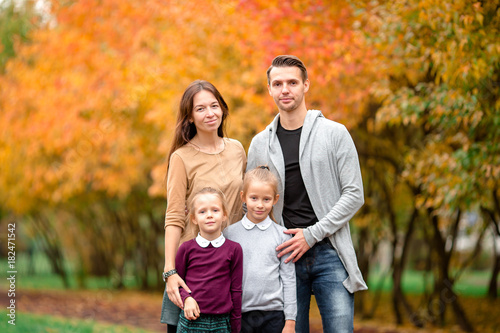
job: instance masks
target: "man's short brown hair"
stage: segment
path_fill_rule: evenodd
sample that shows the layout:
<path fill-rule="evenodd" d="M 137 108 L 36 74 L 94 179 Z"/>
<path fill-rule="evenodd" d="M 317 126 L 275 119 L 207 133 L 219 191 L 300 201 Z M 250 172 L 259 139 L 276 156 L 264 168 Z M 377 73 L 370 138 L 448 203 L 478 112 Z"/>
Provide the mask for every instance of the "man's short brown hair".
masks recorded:
<path fill-rule="evenodd" d="M 305 66 L 301 60 L 297 57 L 292 55 L 279 55 L 273 59 L 271 66 L 268 68 L 267 72 L 268 84 L 270 84 L 270 74 L 271 70 L 275 67 L 297 67 L 300 69 L 303 82 L 305 82 L 308 78 L 307 70 Z"/>

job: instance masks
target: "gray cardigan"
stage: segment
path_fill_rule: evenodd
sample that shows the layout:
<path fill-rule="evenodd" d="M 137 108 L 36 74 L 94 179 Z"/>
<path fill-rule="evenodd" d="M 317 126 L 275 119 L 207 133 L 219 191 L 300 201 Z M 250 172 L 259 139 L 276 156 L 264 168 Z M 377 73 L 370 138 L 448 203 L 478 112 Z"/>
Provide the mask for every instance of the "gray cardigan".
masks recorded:
<path fill-rule="evenodd" d="M 302 129 L 299 151 L 299 161 L 301 172 L 308 195 L 315 213 L 320 220 L 303 231 L 305 239 L 310 247 L 327 236 L 336 250 L 349 276 L 343 283 L 344 287 L 351 293 L 368 288 L 359 269 L 350 233 L 349 221 L 364 203 L 363 187 L 359 162 L 357 152 L 353 141 L 345 126 L 325 118 L 319 110 L 308 110 Z M 276 133 L 279 117 L 279 113 L 268 127 L 253 138 L 248 153 L 247 171 L 261 165 L 268 165 L 273 173 L 278 177 L 279 183 L 278 189 L 280 194 L 279 200 L 273 210 L 281 225 L 285 225 L 281 217 L 283 208 L 285 169 L 283 154 Z"/>

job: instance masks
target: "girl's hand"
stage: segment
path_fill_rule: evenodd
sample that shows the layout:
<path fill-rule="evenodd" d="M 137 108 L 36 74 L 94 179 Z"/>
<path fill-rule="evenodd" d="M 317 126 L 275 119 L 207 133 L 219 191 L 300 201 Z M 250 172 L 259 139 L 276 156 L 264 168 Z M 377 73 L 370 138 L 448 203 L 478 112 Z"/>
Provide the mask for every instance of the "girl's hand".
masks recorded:
<path fill-rule="evenodd" d="M 175 274 L 167 278 L 167 284 L 166 288 L 169 299 L 177 306 L 182 309 L 183 309 L 183 305 L 181 295 L 180 297 L 179 289 L 180 287 L 184 288 L 187 292 L 191 293 L 191 291 L 187 286 L 184 281 L 178 274 Z"/>
<path fill-rule="evenodd" d="M 297 323 L 293 320 L 286 320 L 285 325 L 282 331 L 282 333 L 294 333 L 295 331 L 295 323 Z"/>
<path fill-rule="evenodd" d="M 193 297 L 189 297 L 185 299 L 184 310 L 184 316 L 189 320 L 195 320 L 200 316 L 200 312 L 198 304 L 194 298 Z"/>

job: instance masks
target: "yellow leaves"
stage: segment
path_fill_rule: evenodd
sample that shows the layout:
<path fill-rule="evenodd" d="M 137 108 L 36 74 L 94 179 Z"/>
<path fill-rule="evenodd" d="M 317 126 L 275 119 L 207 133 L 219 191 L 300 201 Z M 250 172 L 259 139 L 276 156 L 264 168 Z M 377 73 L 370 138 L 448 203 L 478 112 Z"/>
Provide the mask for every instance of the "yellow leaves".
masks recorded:
<path fill-rule="evenodd" d="M 297 54 L 307 65 L 314 87 L 306 97 L 308 106 L 321 108 L 327 116 L 354 128 L 365 116 L 370 102 L 383 104 L 371 126 L 377 131 L 385 124 L 439 126 L 449 117 L 467 126 L 481 120 L 481 112 L 471 113 L 475 103 L 450 89 L 444 92 L 431 89 L 421 92 L 401 91 L 402 86 L 416 86 L 434 74 L 435 84 L 446 83 L 458 91 L 462 85 L 477 82 L 491 67 L 493 57 L 500 55 L 500 47 L 490 33 L 482 43 L 474 32 L 483 9 L 463 1 L 409 1 L 388 6 L 371 3 L 364 14 L 355 14 L 351 5 L 346 2 L 286 1 L 286 6 L 281 2 L 252 1 L 170 2 L 155 0 L 144 2 L 116 0 L 95 1 L 89 0 L 58 7 L 53 12 L 56 25 L 33 32 L 33 44 L 20 47 L 18 57 L 9 62 L 6 76 L 0 79 L 0 101 L 5 112 L 0 116 L 2 127 L 7 129 L 0 142 L 11 135 L 11 143 L 26 155 L 26 167 L 18 159 L 9 169 L 19 168 L 22 172 L 0 177 L 0 184 L 17 183 L 28 188 L 36 181 L 37 197 L 43 190 L 54 194 L 49 201 L 62 202 L 73 196 L 84 195 L 87 190 L 104 191 L 111 196 L 125 196 L 135 186 L 149 189 L 150 196 L 162 195 L 162 164 L 169 147 L 179 101 L 184 88 L 192 81 L 200 78 L 212 81 L 220 90 L 230 107 L 229 134 L 247 145 L 255 132 L 261 130 L 277 112 L 267 93 L 265 73 L 271 59 L 280 52 Z M 18 180 L 35 165 L 40 166 L 47 176 L 37 180 Z M 487 45 L 485 56 L 470 56 L 473 45 Z M 449 99 L 438 100 L 449 92 Z"/>
<path fill-rule="evenodd" d="M 167 171 L 167 167 L 166 163 L 154 166 L 151 172 L 151 176 L 153 180 L 153 185 L 149 187 L 148 191 L 148 195 L 152 197 L 166 197 L 165 176 Z"/>
<path fill-rule="evenodd" d="M 474 20 L 474 16 L 470 15 L 463 15 L 460 17 L 462 24 L 463 22 L 464 27 L 466 28 L 472 25 L 472 24 Z"/>
<path fill-rule="evenodd" d="M 0 101 L 6 112 L 1 115 L 2 127 L 9 125 L 0 140 L 10 136 L 26 155 L 24 163 L 16 159 L 0 177 L 7 189 L 12 184 L 19 185 L 20 192 L 4 190 L 18 199 L 31 187 L 33 196 L 49 202 L 59 203 L 79 195 L 85 195 L 86 190 L 106 192 L 111 196 L 126 196 L 134 186 L 148 187 L 147 176 L 155 163 L 161 160 L 166 153 L 180 95 L 187 84 L 197 78 L 213 79 L 219 77 L 233 84 L 238 81 L 236 61 L 231 59 L 234 53 L 226 51 L 234 42 L 224 34 L 211 34 L 214 23 L 222 32 L 232 29 L 230 22 L 223 24 L 227 18 L 226 11 L 236 14 L 234 5 L 216 3 L 186 4 L 152 1 L 146 2 L 108 0 L 104 1 L 84 1 L 57 8 L 54 12 L 57 24 L 53 29 L 44 28 L 34 32 L 32 44 L 21 47 L 18 57 L 9 63 L 7 76 L 1 79 Z M 22 175 L 32 175 L 31 165 L 37 165 L 47 176 L 28 179 Z M 12 155 L 4 154 L 2 158 L 12 159 Z M 222 90 L 225 97 L 230 88 Z M 30 203 L 18 209 L 28 209 Z M 240 94 L 248 92 L 239 88 Z"/>

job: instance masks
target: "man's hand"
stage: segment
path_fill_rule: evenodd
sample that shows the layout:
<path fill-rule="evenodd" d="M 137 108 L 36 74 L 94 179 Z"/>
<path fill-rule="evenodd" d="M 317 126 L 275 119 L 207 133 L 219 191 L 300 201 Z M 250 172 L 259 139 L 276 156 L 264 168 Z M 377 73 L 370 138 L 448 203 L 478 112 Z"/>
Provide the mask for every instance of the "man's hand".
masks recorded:
<path fill-rule="evenodd" d="M 189 297 L 185 299 L 184 310 L 184 316 L 189 320 L 196 320 L 200 315 L 200 310 L 198 304 L 194 298 L 193 297 Z"/>
<path fill-rule="evenodd" d="M 282 333 L 295 333 L 295 326 L 296 322 L 293 320 L 286 320 L 285 325 L 282 331 Z"/>
<path fill-rule="evenodd" d="M 178 274 L 175 274 L 167 278 L 167 293 L 170 300 L 177 306 L 182 309 L 183 309 L 183 305 L 181 296 L 180 295 L 179 290 L 180 286 L 190 293 L 191 291 L 187 286 L 184 281 Z"/>
<path fill-rule="evenodd" d="M 284 231 L 283 233 L 296 235 L 294 237 L 278 246 L 275 251 L 279 251 L 278 258 L 279 258 L 288 253 L 291 252 L 290 256 L 285 260 L 285 264 L 293 260 L 294 263 L 300 259 L 310 248 L 305 239 L 303 235 L 303 229 L 289 229 Z"/>

